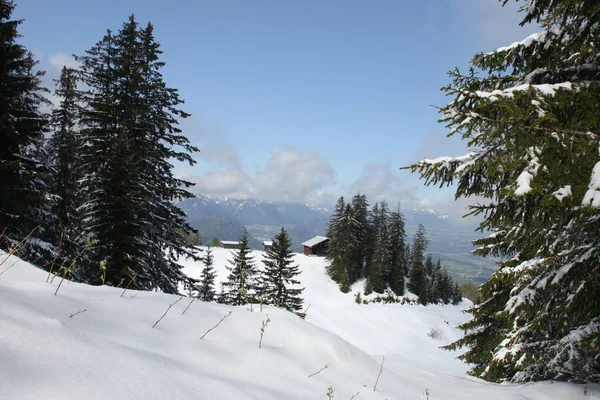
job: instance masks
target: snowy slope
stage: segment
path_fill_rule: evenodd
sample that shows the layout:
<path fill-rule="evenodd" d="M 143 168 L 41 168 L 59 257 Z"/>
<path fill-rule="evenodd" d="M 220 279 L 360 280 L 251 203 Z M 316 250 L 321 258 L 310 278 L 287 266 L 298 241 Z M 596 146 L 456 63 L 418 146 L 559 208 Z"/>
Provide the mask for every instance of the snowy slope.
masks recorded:
<path fill-rule="evenodd" d="M 424 399 L 427 388 L 430 399 L 600 399 L 600 386 L 589 386 L 585 397 L 583 386 L 545 383 L 522 386 L 490 384 L 464 376 L 465 366 L 453 359 L 454 355 L 436 348 L 443 342 L 430 339 L 426 333 L 433 327 L 442 330 L 444 343 L 460 335 L 452 326 L 466 317 L 455 307 L 356 305 L 352 295 L 343 295 L 325 275 L 323 259 L 296 256 L 303 270 L 306 304 L 311 304 L 306 322 L 290 313 L 272 308 L 251 312 L 246 308 L 196 302 L 182 315 L 189 302 L 186 298 L 176 303 L 156 328 L 151 327 L 179 297 L 157 293 L 128 291 L 122 296 L 122 289 L 89 286 L 65 282 L 57 295 L 53 295 L 59 280 L 46 284 L 46 273 L 13 257 L 0 267 L 0 399 L 323 399 L 328 387 L 334 387 L 334 399 L 349 399 L 359 391 L 355 399 Z M 264 336 L 263 347 L 259 350 L 260 327 L 268 312 L 271 319 Z M 222 266 L 229 255 L 228 250 L 214 249 L 217 264 Z M 231 311 L 231 315 L 201 341 L 199 337 Z M 381 362 L 381 354 L 386 357 L 376 393 L 373 388 Z M 200 266 L 189 263 L 185 271 L 192 275 L 199 272 Z M 326 365 L 327 369 L 309 378 Z M 72 313 L 88 310 L 71 318 Z"/>

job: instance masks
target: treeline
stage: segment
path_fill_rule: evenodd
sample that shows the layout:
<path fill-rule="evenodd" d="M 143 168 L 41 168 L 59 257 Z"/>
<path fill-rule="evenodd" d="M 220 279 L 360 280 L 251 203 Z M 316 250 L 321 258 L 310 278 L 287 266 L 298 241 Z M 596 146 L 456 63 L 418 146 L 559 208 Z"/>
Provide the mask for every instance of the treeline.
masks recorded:
<path fill-rule="evenodd" d="M 156 289 L 175 294 L 179 281 L 186 279 L 177 260 L 179 256 L 193 256 L 194 248 L 185 240 L 193 230 L 184 220 L 184 214 L 173 202 L 192 196 L 186 189 L 192 184 L 174 177 L 172 160 L 194 164 L 191 154 L 198 151 L 179 130 L 178 121 L 190 115 L 179 108 L 181 102 L 177 90 L 166 86 L 161 73 L 164 63 L 160 61 L 161 51 L 150 23 L 141 28 L 132 15 L 117 33 L 107 30 L 106 35 L 77 59 L 78 69 L 63 68 L 53 93 L 58 101 L 50 113 L 42 113 L 42 106 L 52 106 L 43 96 L 48 90 L 41 86 L 40 76 L 44 73 L 34 71 L 35 62 L 30 52 L 16 42 L 20 21 L 10 20 L 14 5 L 11 1 L 0 0 L 0 45 L 3 50 L 0 59 L 0 148 L 0 227 L 3 231 L 2 239 L 12 248 L 30 233 L 26 248 L 20 248 L 20 254 L 53 271 L 90 284 L 122 285 L 138 289 Z"/>
<path fill-rule="evenodd" d="M 419 302 L 423 304 L 442 302 L 446 304 L 452 302 L 456 304 L 461 300 L 461 294 L 457 283 L 450 276 L 446 268 L 442 267 L 440 259 L 436 264 L 426 252 L 428 242 L 425 229 L 421 224 L 414 238 L 412 247 L 407 243 L 404 218 L 399 206 L 392 212 L 385 200 L 378 202 L 370 209 L 367 197 L 363 194 L 357 194 L 347 203 L 342 196 L 338 201 L 328 226 L 326 235 L 329 239 L 327 254 L 329 262 L 327 269 L 329 276 L 338 283 L 342 292 L 349 292 L 352 284 L 362 278 L 366 279 L 365 294 L 375 293 L 383 293 L 388 289 L 398 296 L 404 295 L 408 277 L 408 289 L 419 297 Z"/>
<path fill-rule="evenodd" d="M 286 230 L 282 228 L 279 234 L 274 237 L 272 246 L 267 250 L 262 261 L 264 268 L 259 270 L 251 252 L 247 230 L 240 240 L 240 248 L 232 252 L 232 257 L 227 268 L 229 273 L 226 281 L 222 282 L 220 291 L 217 295 L 215 280 L 216 274 L 211 250 L 209 246 L 203 259 L 204 265 L 200 279 L 188 283 L 189 296 L 196 297 L 205 301 L 216 301 L 223 304 L 234 305 L 243 305 L 249 303 L 271 304 L 295 312 L 301 311 L 303 300 L 301 296 L 304 289 L 300 287 L 300 282 L 297 277 L 301 272 L 298 265 L 294 265 L 290 238 Z"/>

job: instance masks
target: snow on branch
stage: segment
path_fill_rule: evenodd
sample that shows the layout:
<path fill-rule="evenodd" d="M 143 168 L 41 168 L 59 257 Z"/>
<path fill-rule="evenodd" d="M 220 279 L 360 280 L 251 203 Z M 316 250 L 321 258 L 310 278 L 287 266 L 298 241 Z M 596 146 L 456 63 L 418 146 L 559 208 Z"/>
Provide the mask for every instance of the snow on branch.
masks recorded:
<path fill-rule="evenodd" d="M 417 164 L 420 166 L 438 166 L 444 168 L 450 168 L 453 164 L 457 164 L 455 172 L 460 172 L 466 168 L 475 164 L 475 163 L 481 156 L 483 152 L 470 152 L 467 154 L 462 156 L 454 157 L 440 157 L 433 159 L 424 159 Z"/>
<path fill-rule="evenodd" d="M 521 172 L 517 179 L 517 185 L 514 192 L 516 196 L 522 196 L 532 190 L 531 186 L 531 182 L 537 173 L 540 166 L 539 160 L 537 154 L 541 153 L 540 149 L 536 147 L 530 147 L 527 151 L 530 157 L 529 164 L 525 170 Z"/>
<path fill-rule="evenodd" d="M 471 96 L 488 99 L 493 102 L 498 100 L 500 98 L 513 98 L 515 92 L 525 92 L 531 89 L 542 95 L 554 97 L 557 91 L 562 89 L 565 90 L 576 90 L 580 86 L 584 87 L 589 85 L 589 82 L 581 82 L 576 84 L 569 82 L 559 82 L 561 83 L 549 84 L 538 84 L 534 85 L 527 83 L 504 89 L 497 89 L 490 92 L 478 90 L 472 93 Z"/>
<path fill-rule="evenodd" d="M 553 35 L 560 35 L 560 29 L 556 28 L 551 28 L 551 29 L 538 32 L 532 34 L 520 41 L 515 42 L 508 46 L 504 46 L 499 48 L 492 52 L 486 55 L 492 55 L 498 53 L 502 53 L 514 50 L 521 47 L 529 47 L 536 44 L 541 42 L 545 42 Z"/>
<path fill-rule="evenodd" d="M 589 206 L 595 208 L 600 208 L 600 161 L 595 164 L 595 165 L 592 171 L 588 190 L 584 196 L 582 203 L 583 206 Z"/>

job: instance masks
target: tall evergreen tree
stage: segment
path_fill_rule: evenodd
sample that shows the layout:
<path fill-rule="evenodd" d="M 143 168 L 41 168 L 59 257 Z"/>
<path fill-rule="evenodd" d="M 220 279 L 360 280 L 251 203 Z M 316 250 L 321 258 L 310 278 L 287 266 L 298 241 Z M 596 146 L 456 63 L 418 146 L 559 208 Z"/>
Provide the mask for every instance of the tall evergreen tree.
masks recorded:
<path fill-rule="evenodd" d="M 80 246 L 81 234 L 80 217 L 78 211 L 80 204 L 77 189 L 77 183 L 80 177 L 79 170 L 81 163 L 79 155 L 81 147 L 80 137 L 77 131 L 77 127 L 80 111 L 78 101 L 76 71 L 63 66 L 60 77 L 56 82 L 55 96 L 61 101 L 52 113 L 51 120 L 52 136 L 49 143 L 51 164 L 53 172 L 50 184 L 50 191 L 54 197 L 52 208 L 52 214 L 56 219 L 50 228 L 53 242 L 58 243 L 61 259 L 66 260 L 74 259 Z"/>
<path fill-rule="evenodd" d="M 455 183 L 457 197 L 481 196 L 488 201 L 472 206 L 472 213 L 484 215 L 480 229 L 492 229 L 494 234 L 477 242 L 480 255 L 501 255 L 504 259 L 480 291 L 482 301 L 472 308 L 473 319 L 462 326 L 467 334 L 450 347 L 467 346 L 462 358 L 473 365 L 472 374 L 496 382 L 552 379 L 579 382 L 600 382 L 600 282 L 598 278 L 600 254 L 600 156 L 599 151 L 600 101 L 600 52 L 597 45 L 600 39 L 600 2 L 588 0 L 529 0 L 524 3 L 522 24 L 539 22 L 544 30 L 512 45 L 473 57 L 471 70 L 467 74 L 451 71 L 452 83 L 443 89 L 454 99 L 441 110 L 444 123 L 467 142 L 472 151 L 463 157 L 426 160 L 411 166 L 430 184 L 441 185 Z"/>
<path fill-rule="evenodd" d="M 273 304 L 279 307 L 283 307 L 291 311 L 299 311 L 302 307 L 303 300 L 300 296 L 304 289 L 297 286 L 301 284 L 297 277 L 300 274 L 299 265 L 293 265 L 293 254 L 291 250 L 291 240 L 283 227 L 278 235 L 274 237 L 273 244 L 267 251 L 264 257 L 263 262 L 265 268 L 262 274 L 262 296 L 268 304 Z"/>
<path fill-rule="evenodd" d="M 257 270 L 253 260 L 250 254 L 251 250 L 248 246 L 248 232 L 244 228 L 244 234 L 240 241 L 240 248 L 236 251 L 232 253 L 233 259 L 229 261 L 230 266 L 226 268 L 230 271 L 227 281 L 222 283 L 222 302 L 226 304 L 235 305 L 242 305 L 248 302 L 247 292 L 250 290 L 256 290 L 258 286 L 257 277 Z"/>
<path fill-rule="evenodd" d="M 387 279 L 391 271 L 392 263 L 392 257 L 389 232 L 388 227 L 389 210 L 386 202 L 383 200 L 374 207 L 373 223 L 374 241 L 372 254 L 369 260 L 366 279 L 365 291 L 366 295 L 372 291 L 379 293 L 383 293 L 387 286 Z"/>
<path fill-rule="evenodd" d="M 390 271 L 388 281 L 391 289 L 396 295 L 400 296 L 404 294 L 405 278 L 405 272 L 404 268 L 406 247 L 405 240 L 405 225 L 404 218 L 400 210 L 399 204 L 396 211 L 390 213 L 389 222 L 389 235 L 390 255 L 391 259 L 390 266 Z"/>
<path fill-rule="evenodd" d="M 352 226 L 354 227 L 350 232 L 353 237 L 351 238 L 352 246 L 352 253 L 350 256 L 349 277 L 351 285 L 362 276 L 366 265 L 370 244 L 369 240 L 370 236 L 370 226 L 368 218 L 369 210 L 368 211 L 369 204 L 366 195 L 357 194 L 352 199 Z"/>
<path fill-rule="evenodd" d="M 83 56 L 78 58 L 82 65 L 80 77 L 86 88 L 85 99 L 85 110 L 82 114 L 82 136 L 85 144 L 82 156 L 82 184 L 80 192 L 86 201 L 81 209 L 85 223 L 84 235 L 93 239 L 86 260 L 78 272 L 81 280 L 97 284 L 97 265 L 102 260 L 106 261 L 106 284 L 117 285 L 125 281 L 140 289 L 158 288 L 165 292 L 176 293 L 178 281 L 184 278 L 177 260 L 181 256 L 195 257 L 192 246 L 186 244 L 178 231 L 182 228 L 186 233 L 193 229 L 184 221 L 184 214 L 173 202 L 193 195 L 185 190 L 191 183 L 174 178 L 172 159 L 194 164 L 191 154 L 196 150 L 177 126 L 178 119 L 188 117 L 177 106 L 182 103 L 176 90 L 166 86 L 162 78 L 159 45 L 154 41 L 152 24 L 141 30 L 132 15 L 115 36 L 110 32 Z"/>
<path fill-rule="evenodd" d="M 353 248 L 351 226 L 350 221 L 352 217 L 352 209 L 350 204 L 346 204 L 342 196 L 337 202 L 329 223 L 326 234 L 329 239 L 329 242 L 326 255 L 329 262 L 327 269 L 328 274 L 334 281 L 338 283 L 342 292 L 349 292 L 351 283 L 350 278 L 351 253 Z"/>
<path fill-rule="evenodd" d="M 423 225 L 419 224 L 417 231 L 413 240 L 413 244 L 411 254 L 412 255 L 410 271 L 410 281 L 408 287 L 411 292 L 418 296 L 421 303 L 426 304 L 427 300 L 427 273 L 425 267 L 426 250 L 428 243 L 426 231 Z"/>
<path fill-rule="evenodd" d="M 215 288 L 215 284 L 216 272 L 213 264 L 214 260 L 210 247 L 208 247 L 205 254 L 203 258 L 203 263 L 204 267 L 201 274 L 199 288 L 198 298 L 204 301 L 213 301 L 215 297 L 216 293 Z"/>
<path fill-rule="evenodd" d="M 0 0 L 0 184 L 0 225 L 4 232 L 4 238 L 12 242 L 20 240 L 32 231 L 42 220 L 42 211 L 45 195 L 45 186 L 40 177 L 45 167 L 32 154 L 39 149 L 47 124 L 47 118 L 40 110 L 40 105 L 44 102 L 40 80 L 43 72 L 34 72 L 35 62 L 30 52 L 16 41 L 19 36 L 17 28 L 23 21 L 10 19 L 15 6 L 12 1 Z"/>

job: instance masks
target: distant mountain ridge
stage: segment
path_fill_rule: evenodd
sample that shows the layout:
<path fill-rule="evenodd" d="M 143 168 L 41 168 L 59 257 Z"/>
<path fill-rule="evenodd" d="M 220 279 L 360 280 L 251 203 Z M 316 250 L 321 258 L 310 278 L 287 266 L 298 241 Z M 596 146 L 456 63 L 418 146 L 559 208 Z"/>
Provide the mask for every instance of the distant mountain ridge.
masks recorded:
<path fill-rule="evenodd" d="M 272 239 L 283 226 L 287 229 L 292 242 L 292 249 L 298 252 L 302 250 L 301 243 L 317 235 L 324 235 L 331 215 L 331 211 L 299 203 L 269 202 L 252 199 L 214 199 L 202 195 L 182 201 L 178 205 L 186 212 L 188 221 L 200 231 L 207 245 L 215 236 L 221 240 L 238 240 L 246 227 L 250 235 L 250 247 L 261 248 L 261 241 Z M 418 225 L 423 224 L 427 230 L 430 241 L 429 252 L 434 258 L 440 258 L 444 264 L 449 266 L 455 277 L 461 277 L 482 281 L 487 278 L 495 262 L 471 255 L 473 248 L 469 242 L 482 236 L 474 232 L 474 224 L 458 224 L 458 218 L 430 209 L 400 209 L 405 218 L 407 239 L 410 244 Z"/>
<path fill-rule="evenodd" d="M 305 204 L 299 203 L 269 202 L 259 201 L 252 199 L 212 199 L 206 196 L 200 195 L 194 198 L 186 199 L 178 204 L 189 216 L 198 215 L 213 215 L 226 216 L 239 221 L 244 224 L 277 225 L 296 225 L 305 223 L 310 220 L 329 219 L 330 213 L 324 209 L 315 209 Z"/>

